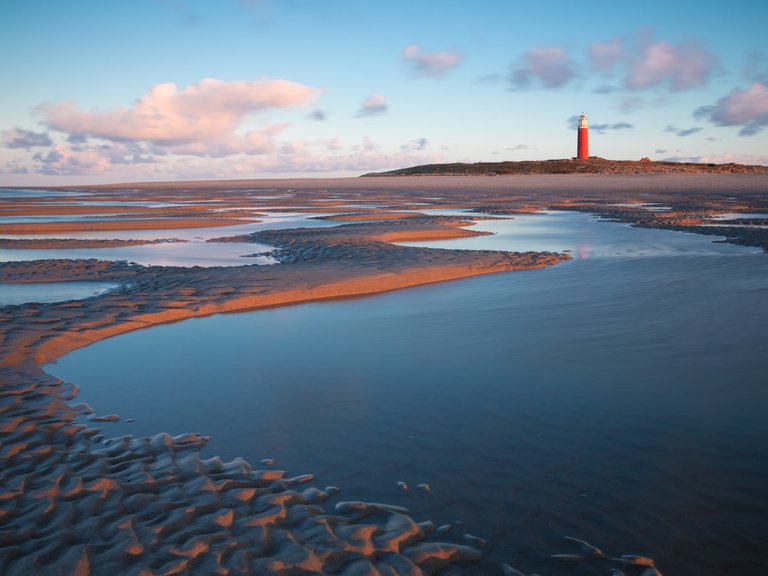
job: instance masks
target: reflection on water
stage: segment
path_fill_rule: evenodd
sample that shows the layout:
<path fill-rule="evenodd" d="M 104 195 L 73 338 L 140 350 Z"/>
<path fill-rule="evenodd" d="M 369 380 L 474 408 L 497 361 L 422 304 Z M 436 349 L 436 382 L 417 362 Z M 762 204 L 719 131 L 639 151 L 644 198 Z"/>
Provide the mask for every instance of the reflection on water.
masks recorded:
<path fill-rule="evenodd" d="M 7 199 L 12 198 L 41 197 L 73 196 L 87 195 L 91 192 L 80 192 L 64 190 L 37 190 L 17 188 L 0 188 L 0 198 Z"/>
<path fill-rule="evenodd" d="M 146 245 L 105 248 L 49 249 L 16 250 L 12 249 L 0 249 L 0 261 L 15 261 L 57 259 L 85 259 L 94 258 L 102 260 L 125 261 L 137 263 L 142 265 L 175 266 L 189 267 L 196 266 L 208 267 L 215 266 L 241 266 L 251 264 L 275 264 L 275 260 L 268 256 L 249 256 L 273 250 L 269 245 L 250 243 L 209 243 L 199 241 L 184 243 L 166 243 Z"/>
<path fill-rule="evenodd" d="M 103 282 L 47 282 L 43 283 L 26 283 L 0 284 L 0 306 L 5 305 L 29 303 L 31 302 L 44 303 L 83 299 L 117 289 L 119 284 Z"/>
<path fill-rule="evenodd" d="M 488 558 L 510 563 L 525 573 L 572 574 L 572 566 L 555 563 L 548 555 L 563 550 L 563 535 L 585 538 L 611 553 L 640 553 L 655 557 L 662 573 L 685 574 L 766 574 L 764 535 L 768 533 L 768 375 L 765 319 L 768 315 L 768 258 L 741 247 L 710 243 L 712 238 L 598 222 L 581 214 L 549 214 L 530 220 L 523 218 L 480 224 L 497 227 L 500 236 L 465 240 L 481 247 L 519 246 L 570 250 L 593 255 L 543 270 L 497 274 L 360 298 L 197 319 L 119 336 L 71 353 L 48 370 L 83 387 L 79 398 L 103 413 L 117 412 L 137 422 L 104 425 L 107 435 L 194 431 L 213 435 L 208 453 L 257 461 L 270 456 L 291 473 L 314 472 L 318 485 L 340 484 L 343 499 L 370 499 L 408 506 L 417 517 L 443 522 L 463 520 L 465 530 L 489 540 Z M 431 493 L 397 488 L 397 481 L 431 484 Z"/>
<path fill-rule="evenodd" d="M 98 230 L 78 232 L 61 232 L 44 234 L 24 235 L 2 234 L 4 238 L 24 239 L 37 238 L 109 239 L 139 239 L 150 240 L 170 238 L 177 238 L 185 240 L 206 240 L 212 238 L 252 233 L 260 230 L 302 227 L 317 227 L 338 225 L 337 222 L 314 220 L 310 218 L 321 214 L 277 214 L 273 216 L 259 217 L 260 222 L 217 227 L 203 228 L 152 230 Z"/>
<path fill-rule="evenodd" d="M 719 220 L 742 219 L 768 219 L 768 214 L 764 213 L 722 213 L 724 214 L 719 214 L 712 217 L 713 220 Z"/>
<path fill-rule="evenodd" d="M 0 249 L 0 262 L 51 259 L 95 258 L 100 260 L 127 261 L 145 265 L 180 266 L 188 267 L 195 266 L 239 266 L 253 264 L 275 264 L 275 260 L 268 256 L 250 256 L 254 254 L 270 251 L 272 247 L 263 244 L 230 242 L 224 243 L 210 243 L 204 242 L 212 238 L 252 233 L 260 230 L 305 227 L 319 227 L 339 225 L 335 222 L 311 219 L 318 214 L 304 214 L 288 213 L 264 217 L 261 222 L 231 226 L 187 229 L 94 231 L 25 235 L 3 235 L 3 238 L 21 239 L 40 238 L 107 239 L 128 240 L 132 239 L 151 240 L 174 238 L 187 241 L 183 243 L 165 243 L 128 247 L 61 249 Z"/>
<path fill-rule="evenodd" d="M 557 212 L 553 211 L 526 215 L 516 215 L 513 220 L 505 219 L 482 220 L 467 228 L 473 231 L 490 232 L 494 235 L 435 241 L 404 242 L 403 245 L 438 248 L 471 249 L 489 249 L 513 251 L 571 251 L 574 257 L 627 257 L 678 256 L 694 254 L 738 254 L 759 253 L 759 249 L 735 249 L 730 245 L 711 243 L 712 238 L 704 239 L 699 235 L 650 229 L 641 231 L 627 224 L 599 225 L 593 215 L 577 212 Z"/>

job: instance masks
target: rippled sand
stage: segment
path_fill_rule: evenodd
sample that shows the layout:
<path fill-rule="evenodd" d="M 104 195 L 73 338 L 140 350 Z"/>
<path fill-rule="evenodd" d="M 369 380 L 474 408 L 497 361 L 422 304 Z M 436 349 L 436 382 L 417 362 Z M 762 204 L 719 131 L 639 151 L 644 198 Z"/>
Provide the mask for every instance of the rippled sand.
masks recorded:
<path fill-rule="evenodd" d="M 383 201 L 382 217 L 374 220 L 370 210 L 339 209 L 351 223 L 337 227 L 265 231 L 228 238 L 224 227 L 219 241 L 259 242 L 275 246 L 280 265 L 198 269 L 151 267 L 86 260 L 0 264 L 0 282 L 101 280 L 122 282 L 121 290 L 82 301 L 0 307 L 0 456 L 4 464 L 0 477 L 0 568 L 4 574 L 182 574 L 338 573 L 351 574 L 431 574 L 453 563 L 479 562 L 484 541 L 448 527 L 415 521 L 404 508 L 349 499 L 328 510 L 322 503 L 336 488 L 309 487 L 310 475 L 291 476 L 268 465 L 253 466 L 243 461 L 201 460 L 199 453 L 207 438 L 195 435 L 102 439 L 96 430 L 73 422 L 76 415 L 90 413 L 89 407 L 73 403 L 77 389 L 42 372 L 39 366 L 78 347 L 130 330 L 191 317 L 320 299 L 365 294 L 476 275 L 551 266 L 568 259 L 568 255 L 539 252 L 464 251 L 396 246 L 392 242 L 472 236 L 471 217 L 424 216 L 415 212 L 423 208 L 459 208 L 501 214 L 555 207 L 596 212 L 638 225 L 695 230 L 709 216 L 719 213 L 765 212 L 765 176 L 642 177 L 536 177 L 408 178 L 160 184 L 90 187 L 84 201 L 131 200 L 171 202 L 194 200 L 196 204 L 258 209 L 345 206 L 355 202 Z M 78 222 L 1 225 L 0 232 L 31 234 L 102 229 L 170 228 L 243 223 L 239 218 L 209 217 L 192 208 L 149 220 L 103 220 L 83 225 Z M 656 574 L 650 558 L 605 556 L 592 545 L 573 538 L 561 561 L 597 566 L 603 573 Z M 733 233 L 732 241 L 765 246 L 765 236 L 754 231 Z M 614 204 L 652 202 L 674 204 L 669 211 L 656 212 Z M 25 214 L 40 215 L 53 200 L 38 197 L 25 203 Z M 516 574 L 513 567 L 501 565 L 487 568 L 493 574 Z M 264 189 L 290 190 L 290 195 L 267 198 Z M 12 212 L 17 203 L 4 197 L 1 209 Z"/>

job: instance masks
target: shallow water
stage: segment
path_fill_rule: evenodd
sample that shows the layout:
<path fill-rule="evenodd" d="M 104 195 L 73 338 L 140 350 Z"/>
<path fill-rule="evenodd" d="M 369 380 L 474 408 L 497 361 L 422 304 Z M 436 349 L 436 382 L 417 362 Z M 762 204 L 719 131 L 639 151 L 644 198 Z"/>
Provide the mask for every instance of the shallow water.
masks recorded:
<path fill-rule="evenodd" d="M 177 238 L 185 240 L 207 240 L 213 238 L 252 233 L 260 230 L 303 227 L 317 227 L 338 225 L 338 222 L 318 220 L 312 218 L 323 214 L 306 214 L 280 213 L 263 217 L 258 217 L 259 222 L 246 223 L 228 226 L 219 226 L 204 228 L 178 228 L 143 230 L 98 230 L 78 232 L 62 232 L 39 234 L 5 234 L 1 237 L 17 239 L 46 238 L 104 239 L 154 239 Z"/>
<path fill-rule="evenodd" d="M 275 260 L 268 256 L 251 256 L 252 254 L 270 251 L 272 247 L 264 244 L 235 242 L 209 243 L 204 241 L 214 238 L 253 233 L 260 230 L 303 227 L 317 227 L 338 225 L 338 222 L 311 219 L 314 214 L 300 215 L 291 213 L 264 217 L 261 222 L 221 227 L 156 230 L 90 231 L 27 235 L 2 235 L 3 238 L 23 239 L 40 238 L 109 239 L 136 239 L 151 240 L 176 238 L 187 242 L 153 244 L 138 246 L 91 248 L 9 249 L 0 247 L 0 262 L 51 259 L 93 258 L 102 260 L 135 262 L 142 265 L 179 266 L 185 267 L 238 266 L 253 264 L 275 264 Z"/>
<path fill-rule="evenodd" d="M 117 289 L 119 284 L 103 282 L 41 282 L 39 283 L 12 283 L 8 284 L 0 283 L 0 306 L 35 302 L 44 303 L 83 299 Z"/>
<path fill-rule="evenodd" d="M 317 485 L 339 484 L 342 499 L 367 499 L 405 505 L 418 517 L 442 522 L 463 521 L 463 529 L 489 540 L 487 558 L 508 562 L 525 573 L 564 574 L 572 570 L 549 559 L 551 553 L 572 551 L 561 538 L 568 535 L 587 539 L 612 554 L 641 553 L 654 557 L 663 574 L 765 574 L 768 526 L 768 367 L 765 362 L 768 345 L 768 258 L 752 249 L 711 243 L 712 238 L 601 222 L 585 214 L 556 213 L 478 224 L 498 230 L 499 235 L 434 243 L 442 247 L 465 245 L 481 248 L 572 250 L 575 260 L 543 270 L 503 273 L 359 298 L 191 320 L 123 335 L 72 353 L 47 370 L 83 387 L 79 397 L 101 413 L 117 412 L 136 421 L 104 425 L 106 435 L 194 431 L 214 436 L 206 452 L 257 461 L 270 456 L 291 473 L 314 472 Z M 415 488 L 421 482 L 430 483 L 430 494 Z M 408 482 L 407 493 L 395 483 Z"/>
<path fill-rule="evenodd" d="M 251 264 L 273 264 L 277 261 L 268 256 L 251 256 L 251 255 L 270 251 L 274 248 L 265 244 L 247 243 L 208 243 L 200 241 L 182 243 L 167 243 L 106 248 L 46 249 L 0 249 L 0 262 L 54 259 L 94 259 L 116 261 L 126 261 L 149 266 L 177 266 L 186 267 L 241 266 Z"/>
<path fill-rule="evenodd" d="M 716 255 L 757 254 L 761 251 L 757 248 L 737 248 L 731 245 L 712 243 L 712 238 L 704 238 L 700 235 L 634 228 L 630 225 L 613 223 L 608 227 L 593 215 L 577 212 L 550 211 L 536 214 L 514 216 L 510 219 L 481 220 L 466 229 L 482 232 L 491 232 L 491 235 L 436 241 L 405 242 L 401 245 L 437 248 L 470 249 L 488 249 L 514 251 L 568 251 L 573 258 L 586 259 L 597 257 L 610 258 L 630 258 L 656 256 Z"/>
<path fill-rule="evenodd" d="M 713 216 L 712 219 L 717 220 L 742 219 L 764 219 L 768 218 L 768 214 L 764 213 L 726 213 Z"/>

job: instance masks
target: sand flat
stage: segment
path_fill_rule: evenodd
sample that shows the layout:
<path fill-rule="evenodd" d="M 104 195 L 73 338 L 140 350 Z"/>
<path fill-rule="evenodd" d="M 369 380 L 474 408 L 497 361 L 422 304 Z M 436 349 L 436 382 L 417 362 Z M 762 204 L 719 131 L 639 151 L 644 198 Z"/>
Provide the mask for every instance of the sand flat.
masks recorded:
<path fill-rule="evenodd" d="M 291 476 L 238 461 L 202 460 L 198 452 L 208 439 L 195 435 L 111 439 L 104 443 L 95 441 L 96 431 L 72 422 L 73 415 L 89 413 L 89 408 L 72 402 L 77 389 L 43 373 L 39 366 L 76 348 L 124 332 L 186 318 L 308 301 L 373 293 L 470 276 L 551 266 L 569 259 L 568 255 L 539 252 L 470 251 L 396 246 L 390 242 L 474 235 L 469 218 L 408 216 L 384 221 L 357 220 L 337 227 L 263 231 L 233 238 L 276 245 L 281 263 L 266 269 L 255 266 L 208 269 L 159 268 L 81 260 L 0 264 L 1 282 L 60 281 L 125 281 L 125 289 L 75 302 L 0 307 L 0 401 L 0 452 L 4 462 L 1 489 L 3 523 L 9 527 L 0 540 L 0 566 L 4 573 L 201 573 L 268 573 L 358 571 L 433 573 L 452 562 L 477 561 L 481 552 L 461 537 L 446 540 L 429 525 L 416 523 L 405 511 L 365 502 L 323 511 L 324 492 L 303 489 L 307 476 Z M 368 203 L 445 205 L 497 214 L 548 208 L 588 211 L 640 226 L 701 231 L 700 220 L 714 214 L 766 210 L 767 176 L 640 176 L 484 177 L 428 177 L 130 184 L 130 199 L 163 202 L 193 201 L 197 204 L 222 200 L 263 210 L 272 199 L 259 202 L 253 190 L 270 189 L 282 206 L 330 205 L 322 200 L 363 199 Z M 764 230 L 728 231 L 729 241 L 766 247 Z M 126 184 L 78 188 L 98 193 L 98 200 L 124 201 Z M 653 201 L 670 207 L 670 211 L 656 212 L 615 205 Z M 165 229 L 188 224 L 191 219 L 167 218 L 156 221 Z"/>

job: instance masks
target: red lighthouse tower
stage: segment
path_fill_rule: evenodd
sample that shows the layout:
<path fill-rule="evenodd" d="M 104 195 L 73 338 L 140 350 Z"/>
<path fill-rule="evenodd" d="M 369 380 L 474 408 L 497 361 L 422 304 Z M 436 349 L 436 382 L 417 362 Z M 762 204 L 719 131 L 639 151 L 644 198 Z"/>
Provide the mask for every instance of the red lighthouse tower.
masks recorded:
<path fill-rule="evenodd" d="M 588 125 L 586 116 L 583 112 L 579 119 L 578 127 L 577 156 L 578 159 L 589 159 L 588 144 Z"/>

